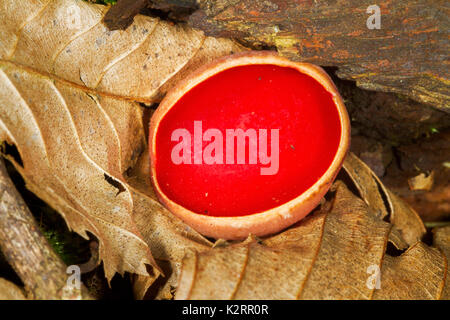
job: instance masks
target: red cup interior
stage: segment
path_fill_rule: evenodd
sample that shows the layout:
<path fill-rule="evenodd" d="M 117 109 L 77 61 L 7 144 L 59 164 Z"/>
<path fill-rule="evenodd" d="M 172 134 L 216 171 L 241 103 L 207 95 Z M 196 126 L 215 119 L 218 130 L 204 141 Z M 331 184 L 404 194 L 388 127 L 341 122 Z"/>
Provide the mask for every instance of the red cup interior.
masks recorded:
<path fill-rule="evenodd" d="M 172 201 L 195 213 L 218 217 L 251 215 L 277 207 L 297 197 L 312 186 L 329 168 L 337 152 L 342 130 L 338 111 L 330 93 L 317 81 L 293 68 L 262 64 L 233 67 L 221 72 L 200 83 L 182 96 L 160 121 L 156 135 L 155 165 L 156 179 L 163 193 Z M 269 164 L 249 164 L 249 151 L 247 147 L 245 164 L 194 164 L 194 152 L 191 156 L 191 164 L 175 164 L 171 159 L 172 149 L 180 142 L 171 140 L 172 131 L 183 127 L 191 133 L 191 150 L 194 151 L 194 121 L 202 121 L 202 133 L 211 128 L 219 129 L 223 134 L 223 144 L 224 158 L 226 151 L 226 129 L 254 129 L 258 134 L 260 129 L 268 129 L 268 143 L 270 156 L 271 129 L 279 129 L 279 160 L 277 173 L 272 175 L 261 175 L 261 168 L 268 168 Z M 202 141 L 202 150 L 211 142 Z M 237 155 L 237 142 L 233 153 Z"/>

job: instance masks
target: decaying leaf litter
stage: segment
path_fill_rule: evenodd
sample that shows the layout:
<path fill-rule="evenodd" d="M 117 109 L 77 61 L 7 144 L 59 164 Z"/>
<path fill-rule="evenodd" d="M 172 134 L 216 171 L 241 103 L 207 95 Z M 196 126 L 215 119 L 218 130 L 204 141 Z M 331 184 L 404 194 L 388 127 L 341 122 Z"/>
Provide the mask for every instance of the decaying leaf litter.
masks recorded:
<path fill-rule="evenodd" d="M 135 274 L 135 296 L 141 299 L 155 279 L 161 276 L 160 263 L 171 266 L 165 272 L 166 282 L 158 291 L 157 298 L 173 298 L 172 287 L 176 288 L 175 298 L 280 299 L 313 299 L 317 298 L 352 299 L 378 299 L 395 298 L 436 299 L 448 297 L 447 262 L 449 247 L 447 228 L 436 229 L 433 246 L 420 242 L 426 230 L 416 212 L 383 186 L 367 166 L 352 154 L 348 156 L 340 179 L 336 182 L 325 203 L 305 220 L 279 234 L 262 239 L 252 238 L 236 244 L 220 240 L 214 244 L 178 220 L 159 204 L 150 186 L 147 145 L 143 120 L 144 108 L 137 102 L 156 103 L 173 84 L 198 66 L 217 57 L 246 49 L 231 40 L 211 38 L 182 24 L 173 25 L 155 18 L 137 15 L 132 25 L 125 30 L 110 31 L 101 23 L 106 7 L 73 0 L 60 1 L 4 1 L 0 11 L 2 18 L 0 44 L 0 139 L 16 146 L 24 165 L 7 156 L 26 181 L 27 187 L 61 214 L 71 229 L 87 239 L 87 230 L 98 238 L 100 255 L 108 280 L 117 272 Z M 382 288 L 378 291 L 367 286 L 368 269 L 372 264 L 381 270 Z M 77 24 L 62 14 L 75 6 L 81 13 L 82 20 Z M 389 242 L 404 253 L 391 257 L 386 251 Z M 147 266 L 152 266 L 152 272 L 148 274 Z"/>

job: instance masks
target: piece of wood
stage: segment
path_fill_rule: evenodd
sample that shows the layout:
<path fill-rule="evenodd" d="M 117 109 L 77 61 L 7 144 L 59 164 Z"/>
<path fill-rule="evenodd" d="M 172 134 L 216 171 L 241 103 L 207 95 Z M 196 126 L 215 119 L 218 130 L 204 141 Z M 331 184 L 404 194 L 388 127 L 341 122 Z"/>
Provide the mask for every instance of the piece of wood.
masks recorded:
<path fill-rule="evenodd" d="M 9 263 L 24 283 L 28 298 L 35 299 L 90 299 L 86 288 L 82 284 L 79 288 L 69 285 L 67 281 L 70 275 L 66 273 L 67 268 L 65 264 L 53 250 L 41 232 L 36 222 L 21 196 L 16 189 L 7 173 L 3 159 L 0 159 L 0 248 Z"/>
<path fill-rule="evenodd" d="M 376 2 L 369 0 L 297 1 L 287 0 L 198 0 L 199 9 L 190 16 L 189 21 L 191 25 L 204 31 L 207 35 L 236 38 L 250 45 L 275 48 L 283 55 L 295 60 L 305 61 L 325 66 L 339 66 L 338 76 L 344 79 L 356 80 L 358 86 L 366 89 L 400 93 L 408 96 L 420 102 L 429 104 L 450 113 L 449 72 L 449 42 L 450 10 L 445 0 L 415 0 L 399 1 L 385 0 Z M 369 29 L 367 25 L 375 11 L 368 10 L 374 3 L 380 7 L 380 29 Z M 157 7 L 164 3 L 173 4 L 176 0 L 155 0 L 152 6 Z M 195 1 L 191 0 L 191 6 L 196 7 Z"/>
<path fill-rule="evenodd" d="M 140 10 L 141 10 L 147 7 L 149 3 L 149 0 L 118 0 L 117 4 L 111 7 L 106 14 L 103 19 L 103 21 L 107 27 L 111 30 L 126 29 L 133 21 L 134 16 L 138 14 Z"/>

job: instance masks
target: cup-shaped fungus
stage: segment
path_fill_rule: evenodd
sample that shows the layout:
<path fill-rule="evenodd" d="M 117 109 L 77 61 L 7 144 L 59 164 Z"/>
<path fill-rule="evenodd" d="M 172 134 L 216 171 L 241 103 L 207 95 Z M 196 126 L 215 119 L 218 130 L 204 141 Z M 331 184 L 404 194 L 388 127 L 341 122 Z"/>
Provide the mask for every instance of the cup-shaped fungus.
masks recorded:
<path fill-rule="evenodd" d="M 175 215 L 199 232 L 210 237 L 229 239 L 243 239 L 250 234 L 261 236 L 277 232 L 300 220 L 315 208 L 328 190 L 340 169 L 349 146 L 350 134 L 349 120 L 343 101 L 331 79 L 320 67 L 305 63 L 292 62 L 272 52 L 260 51 L 251 51 L 222 58 L 201 68 L 182 81 L 167 94 L 151 118 L 149 139 L 152 183 L 161 202 Z"/>

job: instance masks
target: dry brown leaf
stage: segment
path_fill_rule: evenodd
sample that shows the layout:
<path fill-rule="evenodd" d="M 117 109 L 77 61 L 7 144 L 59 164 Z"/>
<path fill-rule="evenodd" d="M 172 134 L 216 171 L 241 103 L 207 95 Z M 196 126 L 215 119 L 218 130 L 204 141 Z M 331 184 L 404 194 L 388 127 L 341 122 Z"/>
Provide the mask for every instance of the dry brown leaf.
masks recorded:
<path fill-rule="evenodd" d="M 421 242 L 417 242 L 399 257 L 393 257 L 386 254 L 381 272 L 381 284 L 380 289 L 376 290 L 372 299 L 418 299 L 422 300 L 441 299 L 447 271 L 447 263 L 446 259 L 438 249 L 429 247 Z"/>
<path fill-rule="evenodd" d="M 11 282 L 6 280 L 2 278 L 0 278 L 0 300 L 26 300 L 23 290 Z"/>
<path fill-rule="evenodd" d="M 141 153 L 145 146 L 144 133 L 142 125 L 142 112 L 136 104 L 106 97 L 94 96 L 77 88 L 19 68 L 15 65 L 2 63 L 0 68 L 0 137 L 8 142 L 17 146 L 23 163 L 23 167 L 10 158 L 25 180 L 28 188 L 52 206 L 62 214 L 70 227 L 84 237 L 88 238 L 86 231 L 93 233 L 100 240 L 99 253 L 104 265 L 106 274 L 109 280 L 116 271 L 120 273 L 127 271 L 146 274 L 145 264 L 156 265 L 132 218 L 133 201 L 130 189 L 121 182 L 124 178 L 122 173 L 137 160 L 132 158 Z"/>
<path fill-rule="evenodd" d="M 16 146 L 24 166 L 9 158 L 24 178 L 28 188 L 60 212 L 70 227 L 87 239 L 87 230 L 100 239 L 99 251 L 107 278 L 111 279 L 115 272 L 131 272 L 143 276 L 147 287 L 157 278 L 160 272 L 151 254 L 150 248 L 158 259 L 172 259 L 175 255 L 180 261 L 186 247 L 192 245 L 196 248 L 211 245 L 208 241 L 170 215 L 157 201 L 148 184 L 148 170 L 135 187 L 127 183 L 128 174 L 140 155 L 144 162 L 148 162 L 142 112 L 142 108 L 130 99 L 147 102 L 156 101 L 177 81 L 194 68 L 215 58 L 244 48 L 229 40 L 206 37 L 200 32 L 181 25 L 174 25 L 156 18 L 137 16 L 134 23 L 126 30 L 108 31 L 101 21 L 107 7 L 74 0 L 43 1 L 39 0 L 7 0 L 0 3 L 0 139 Z M 149 276 L 146 264 L 156 268 Z"/>
<path fill-rule="evenodd" d="M 434 245 L 442 251 L 445 256 L 447 260 L 446 271 L 446 279 L 442 295 L 442 299 L 450 300 L 450 277 L 449 273 L 450 261 L 450 226 L 445 226 L 447 227 L 442 227 L 433 229 L 434 239 Z"/>
<path fill-rule="evenodd" d="M 139 15 L 134 18 L 134 23 L 125 30 L 109 31 L 102 21 L 108 7 L 75 0 L 3 0 L 0 5 L 0 60 L 10 61 L 71 82 L 77 85 L 87 87 L 101 93 L 148 103 L 158 101 L 167 90 L 190 70 L 217 57 L 244 50 L 241 46 L 230 40 L 205 37 L 202 32 L 188 27 L 183 24 L 174 24 L 155 18 Z"/>
<path fill-rule="evenodd" d="M 366 203 L 368 205 L 376 210 L 375 214 L 382 218 L 386 217 L 389 214 L 385 205 L 381 193 L 380 195 L 378 184 L 372 171 L 367 165 L 351 152 L 347 156 L 343 165 L 344 169 L 350 177 L 355 185 L 361 197 Z"/>
<path fill-rule="evenodd" d="M 181 259 L 185 248 L 192 246 L 198 249 L 211 243 L 172 216 L 157 202 L 149 183 L 149 172 L 144 169 L 139 177 L 133 177 L 134 171 L 127 169 L 133 166 L 135 170 L 141 170 L 141 164 L 149 164 L 142 122 L 142 110 L 138 104 L 110 97 L 91 94 L 67 83 L 52 79 L 4 62 L 0 67 L 0 114 L 0 139 L 17 146 L 23 163 L 23 167 L 11 157 L 9 158 L 24 178 L 28 188 L 60 212 L 73 230 L 85 237 L 88 230 L 100 239 L 99 251 L 108 280 L 117 272 L 122 273 L 126 271 L 147 276 L 146 264 L 157 267 L 151 255 L 149 248 L 159 260 Z M 159 275 L 157 270 L 146 281 L 150 283 Z M 123 175 L 127 171 L 130 176 Z"/>
<path fill-rule="evenodd" d="M 413 245 L 418 241 L 422 239 L 426 232 L 426 229 L 420 217 L 414 209 L 407 203 L 401 199 L 392 192 L 383 186 L 382 187 L 387 196 L 388 202 L 391 208 L 390 221 L 400 232 L 403 238 L 409 245 Z"/>
<path fill-rule="evenodd" d="M 351 193 L 342 182 L 338 181 L 335 185 L 336 194 L 332 204 L 327 210 L 323 208 L 283 233 L 262 241 L 253 241 L 201 252 L 192 252 L 185 257 L 175 299 L 380 299 L 384 298 L 423 299 L 431 299 L 440 298 L 446 270 L 446 260 L 437 249 L 429 247 L 420 242 L 398 257 L 391 257 L 385 253 L 387 243 L 392 225 L 382 220 L 360 199 Z M 368 285 L 372 270 L 381 269 L 381 289 Z"/>
<path fill-rule="evenodd" d="M 392 226 L 391 231 L 389 237 L 389 242 L 394 245 L 396 249 L 400 250 L 404 250 L 408 248 L 409 247 L 408 243 L 404 240 L 401 233 L 396 227 L 397 226 Z"/>
<path fill-rule="evenodd" d="M 409 179 L 408 178 L 408 183 L 411 190 L 420 190 L 429 191 L 432 189 L 434 182 L 434 176 L 435 174 L 433 170 L 430 174 L 421 173 L 418 175 Z"/>
<path fill-rule="evenodd" d="M 361 197 L 370 207 L 374 209 L 376 214 L 382 218 L 387 218 L 394 226 L 393 230 L 399 231 L 403 239 L 408 245 L 412 245 L 421 239 L 426 232 L 426 229 L 419 215 L 405 202 L 385 187 L 379 179 L 368 166 L 355 155 L 353 153 L 349 153 L 344 163 L 343 167 L 354 183 Z M 399 241 L 396 241 L 396 247 L 402 247 Z"/>
<path fill-rule="evenodd" d="M 372 292 L 365 285 L 367 277 L 366 268 L 371 264 L 380 265 L 390 228 L 389 224 L 377 219 L 367 213 L 367 206 L 359 199 L 351 194 L 343 184 L 338 184 L 334 210 L 316 212 L 297 226 L 260 243 L 254 241 L 245 245 L 241 244 L 197 254 L 185 258 L 176 299 L 268 299 L 369 298 Z"/>
<path fill-rule="evenodd" d="M 117 272 L 122 273 L 126 271 L 147 276 L 146 263 L 157 268 L 149 249 L 160 259 L 181 259 L 184 254 L 184 248 L 192 246 L 198 249 L 211 243 L 172 216 L 157 202 L 149 183 L 148 164 L 148 156 L 142 122 L 142 109 L 138 104 L 106 96 L 94 95 L 64 82 L 52 79 L 5 62 L 0 67 L 0 135 L 1 140 L 17 146 L 24 166 L 9 158 L 25 179 L 27 187 L 52 206 L 64 216 L 70 228 L 87 238 L 86 230 L 92 233 L 100 239 L 99 251 L 108 280 Z M 144 167 L 140 177 L 134 177 L 130 167 L 137 171 Z M 156 268 L 154 275 L 147 279 L 150 283 L 159 275 Z"/>
<path fill-rule="evenodd" d="M 133 212 L 134 220 L 143 237 L 148 244 L 151 251 L 158 261 L 162 261 L 169 264 L 168 272 L 165 272 L 167 277 L 165 287 L 160 290 L 159 296 L 162 298 L 168 298 L 169 290 L 176 285 L 181 260 L 189 249 L 194 249 L 198 251 L 202 251 L 211 247 L 212 243 L 167 211 L 157 200 L 150 182 L 150 172 L 148 154 L 148 150 L 145 150 L 138 162 L 129 173 L 127 181 L 130 188 L 133 188 L 133 196 L 135 206 Z M 134 286 L 134 292 L 136 297 L 143 298 L 150 286 L 154 281 L 153 277 L 143 276 L 136 276 Z"/>

